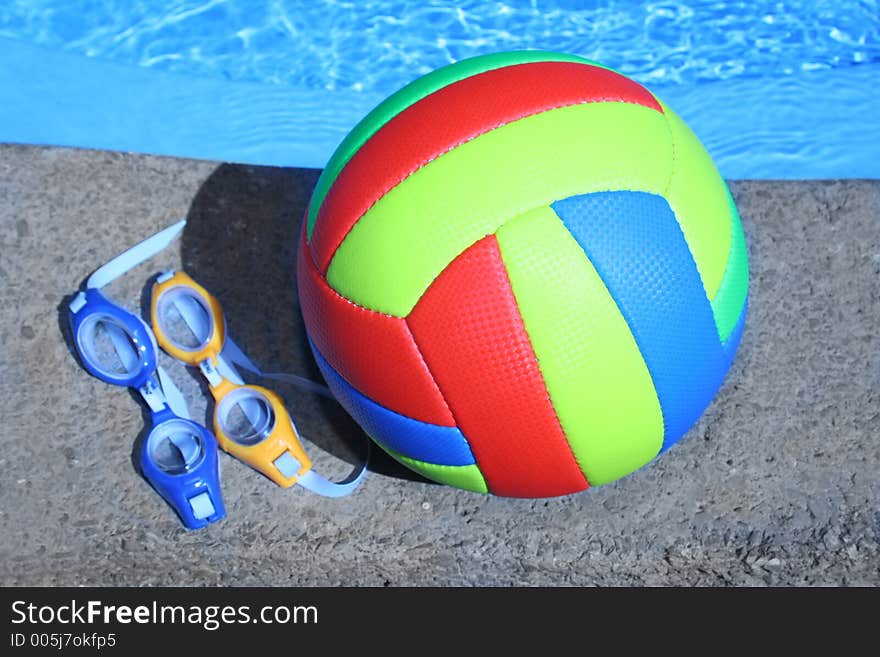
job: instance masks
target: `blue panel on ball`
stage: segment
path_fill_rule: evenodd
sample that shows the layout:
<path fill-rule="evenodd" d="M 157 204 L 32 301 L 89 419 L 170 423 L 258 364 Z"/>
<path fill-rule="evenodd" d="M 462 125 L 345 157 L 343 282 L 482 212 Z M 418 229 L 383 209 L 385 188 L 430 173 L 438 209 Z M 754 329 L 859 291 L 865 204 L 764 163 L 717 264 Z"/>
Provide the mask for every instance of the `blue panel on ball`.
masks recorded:
<path fill-rule="evenodd" d="M 651 375 L 662 409 L 664 421 L 663 451 L 677 441 L 696 421 L 715 395 L 729 366 L 728 356 L 719 341 L 711 307 L 694 260 L 673 212 L 664 197 L 641 192 L 620 191 L 588 194 L 557 201 L 552 207 L 581 246 L 603 280 L 629 326 Z"/>
<path fill-rule="evenodd" d="M 473 465 L 475 460 L 467 442 L 458 428 L 430 424 L 407 417 L 388 409 L 365 396 L 354 388 L 327 363 L 314 344 L 309 341 L 318 365 L 329 387 L 342 406 L 369 435 L 382 445 L 406 457 L 433 464 L 454 466 Z"/>

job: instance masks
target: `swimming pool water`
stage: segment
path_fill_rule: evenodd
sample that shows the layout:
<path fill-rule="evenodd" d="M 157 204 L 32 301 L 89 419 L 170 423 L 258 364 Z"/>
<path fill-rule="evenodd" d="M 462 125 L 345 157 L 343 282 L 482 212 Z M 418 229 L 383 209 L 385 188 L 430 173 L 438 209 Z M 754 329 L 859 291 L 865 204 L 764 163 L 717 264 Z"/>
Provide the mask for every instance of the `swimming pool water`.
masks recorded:
<path fill-rule="evenodd" d="M 14 0 L 0 9 L 0 35 L 90 56 L 164 70 L 278 84 L 334 89 L 373 90 L 389 93 L 415 77 L 454 61 L 491 51 L 534 48 L 573 52 L 609 65 L 646 83 L 692 83 L 744 76 L 781 76 L 816 70 L 880 62 L 880 4 L 878 0 L 760 1 L 597 2 L 479 1 L 456 3 L 387 1 L 347 2 L 339 0 L 256 2 L 252 0 L 176 0 L 49 2 L 45 0 Z"/>
<path fill-rule="evenodd" d="M 182 134 L 175 150 L 172 125 L 162 140 L 165 153 L 277 164 L 322 165 L 336 141 L 376 102 L 421 74 L 462 58 L 497 50 L 539 48 L 573 52 L 607 64 L 647 84 L 690 122 L 728 176 L 812 177 L 877 176 L 880 138 L 876 85 L 880 80 L 880 0 L 757 1 L 753 2 L 688 0 L 662 2 L 572 1 L 440 2 L 248 0 L 78 0 L 63 3 L 44 0 L 8 0 L 0 6 L 0 58 L 7 55 L 7 69 L 0 95 L 21 107 L 11 66 L 46 69 L 46 76 L 104 76 L 111 88 L 136 79 L 143 89 L 177 98 L 172 87 L 186 78 L 211 95 L 251 96 L 245 119 L 231 115 L 249 146 L 236 157 L 236 135 L 218 134 L 213 143 L 200 146 Z M 186 123 L 226 105 L 190 95 L 179 121 Z M 255 135 L 270 139 L 274 129 L 293 143 L 287 157 L 277 154 L 278 140 L 260 152 Z M 109 95 L 98 110 L 105 114 L 126 100 Z M 40 99 L 23 77 L 17 85 L 31 103 Z M 138 142 L 137 135 L 128 135 L 129 149 L 161 151 Z M 22 135 L 51 140 L 51 128 Z M 98 134 L 93 145 L 84 134 L 76 145 L 105 146 Z M 292 121 L 304 128 L 296 137 L 284 123 Z M 19 140 L 0 124 L 0 139 Z"/>

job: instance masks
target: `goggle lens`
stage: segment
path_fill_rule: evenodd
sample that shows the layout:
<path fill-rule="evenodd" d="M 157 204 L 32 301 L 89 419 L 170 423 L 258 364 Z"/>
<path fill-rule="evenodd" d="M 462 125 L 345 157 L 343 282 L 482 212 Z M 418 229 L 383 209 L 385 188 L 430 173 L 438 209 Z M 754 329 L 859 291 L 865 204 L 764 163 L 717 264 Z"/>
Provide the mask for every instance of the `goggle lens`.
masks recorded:
<path fill-rule="evenodd" d="M 77 340 L 81 355 L 94 368 L 110 378 L 119 378 L 133 375 L 138 370 L 140 358 L 137 344 L 124 325 L 109 315 L 96 315 L 85 320 L 78 331 Z"/>
<path fill-rule="evenodd" d="M 190 423 L 183 420 L 171 420 L 160 425 L 153 430 L 149 437 L 148 451 L 151 459 L 155 465 L 165 473 L 173 475 L 182 474 L 190 470 L 200 461 L 205 449 L 203 440 L 199 432 Z"/>
<path fill-rule="evenodd" d="M 220 427 L 224 434 L 237 443 L 247 446 L 257 444 L 269 436 L 274 428 L 275 420 L 275 414 L 271 404 L 260 392 L 251 388 L 245 387 L 232 392 L 222 400 L 218 409 L 218 416 Z"/>
<path fill-rule="evenodd" d="M 210 340 L 213 330 L 213 317 L 205 301 L 197 294 L 186 288 L 180 287 L 175 287 L 163 293 L 159 300 L 158 309 L 158 320 L 161 326 L 161 331 L 174 346 L 185 351 L 196 351 L 204 346 Z"/>

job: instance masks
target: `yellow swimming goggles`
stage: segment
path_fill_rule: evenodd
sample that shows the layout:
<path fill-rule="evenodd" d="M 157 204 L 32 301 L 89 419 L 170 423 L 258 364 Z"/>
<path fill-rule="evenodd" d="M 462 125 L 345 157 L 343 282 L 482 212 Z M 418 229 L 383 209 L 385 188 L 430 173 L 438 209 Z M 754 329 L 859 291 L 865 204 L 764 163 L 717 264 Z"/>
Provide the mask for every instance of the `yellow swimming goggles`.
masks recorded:
<path fill-rule="evenodd" d="M 158 345 L 171 356 L 187 364 L 199 367 L 208 382 L 215 401 L 214 420 L 215 435 L 222 449 L 257 470 L 282 487 L 287 488 L 297 483 L 322 496 L 339 497 L 349 494 L 361 483 L 366 471 L 366 462 L 343 482 L 333 482 L 313 471 L 311 460 L 303 448 L 293 421 L 279 395 L 264 387 L 245 383 L 236 369 L 236 364 L 260 376 L 291 382 L 304 388 L 330 396 L 327 389 L 307 379 L 289 374 L 263 374 L 226 334 L 226 323 L 219 301 L 186 273 L 172 271 L 159 276 L 153 286 L 151 302 L 151 321 Z"/>

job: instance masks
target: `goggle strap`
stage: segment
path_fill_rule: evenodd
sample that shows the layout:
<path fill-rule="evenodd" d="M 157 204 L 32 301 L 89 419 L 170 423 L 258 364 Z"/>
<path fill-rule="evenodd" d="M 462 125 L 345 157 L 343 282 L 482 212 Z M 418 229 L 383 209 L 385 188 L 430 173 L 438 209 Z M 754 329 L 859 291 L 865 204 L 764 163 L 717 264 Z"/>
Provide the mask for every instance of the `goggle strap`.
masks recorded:
<path fill-rule="evenodd" d="M 297 479 L 297 483 L 313 493 L 329 498 L 339 498 L 351 494 L 361 483 L 366 475 L 370 454 L 370 441 L 367 439 L 363 462 L 342 482 L 334 482 L 319 474 L 312 468 Z M 284 456 L 283 454 L 276 462 L 276 467 L 280 468 L 278 463 Z M 298 463 L 290 454 L 286 453 L 294 463 Z"/>
<path fill-rule="evenodd" d="M 183 394 L 173 381 L 166 371 L 159 365 L 157 372 L 160 384 L 166 400 L 167 404 L 177 416 L 187 420 L 191 419 L 189 414 L 188 407 Z"/>
<path fill-rule="evenodd" d="M 352 473 L 350 477 L 342 482 L 335 482 L 331 481 L 319 474 L 313 469 L 311 469 L 303 475 L 298 478 L 297 483 L 312 492 L 321 496 L 329 498 L 338 498 L 346 496 L 350 494 L 359 486 L 366 474 L 366 461 L 359 469 Z"/>
<path fill-rule="evenodd" d="M 365 475 L 367 460 L 343 482 L 333 482 L 311 469 L 297 478 L 297 483 L 301 485 L 308 490 L 324 497 L 337 498 L 349 495 L 359 486 Z M 285 452 L 272 463 L 286 479 L 296 476 L 301 467 L 300 462 L 289 452 Z"/>
<path fill-rule="evenodd" d="M 248 357 L 231 337 L 227 336 L 225 340 L 221 354 L 229 363 L 239 365 L 248 371 L 258 375 L 262 375 L 259 367 Z"/>
<path fill-rule="evenodd" d="M 260 372 L 259 375 L 268 379 L 291 384 L 300 388 L 301 390 L 319 395 L 335 401 L 335 398 L 327 387 L 311 380 L 294 374 L 277 372 Z"/>
<path fill-rule="evenodd" d="M 222 352 L 217 357 L 217 370 L 221 376 L 234 383 L 240 385 L 244 385 L 244 381 L 237 370 L 224 356 Z"/>
<path fill-rule="evenodd" d="M 330 399 L 335 399 L 327 387 L 304 377 L 289 373 L 271 372 L 263 372 L 241 349 L 233 339 L 227 337 L 222 354 L 227 362 L 236 364 L 248 371 L 260 377 L 292 384 L 303 390 L 324 396 Z"/>
<path fill-rule="evenodd" d="M 99 288 L 103 287 L 128 271 L 162 251 L 173 240 L 186 224 L 186 220 L 184 219 L 166 228 L 120 254 L 102 266 L 91 275 L 86 283 L 88 288 Z"/>

